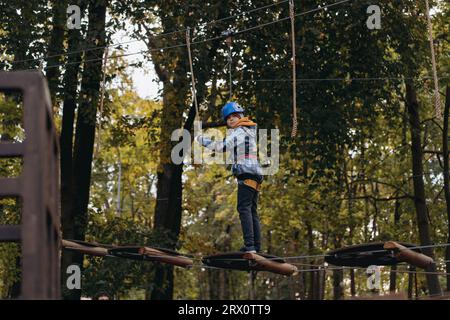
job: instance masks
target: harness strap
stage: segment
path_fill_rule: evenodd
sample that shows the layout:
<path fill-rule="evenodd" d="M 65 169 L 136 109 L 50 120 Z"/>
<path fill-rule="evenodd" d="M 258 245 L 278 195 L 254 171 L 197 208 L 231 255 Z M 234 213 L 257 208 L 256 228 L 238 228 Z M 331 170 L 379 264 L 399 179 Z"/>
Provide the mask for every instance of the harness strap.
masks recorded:
<path fill-rule="evenodd" d="M 250 179 L 245 179 L 244 182 L 244 184 L 256 190 L 256 191 L 260 191 L 261 187 L 261 183 L 258 183 L 257 181 Z"/>
<path fill-rule="evenodd" d="M 244 158 L 257 159 L 257 156 L 253 154 L 249 154 L 245 155 L 240 155 L 236 158 L 240 159 Z"/>

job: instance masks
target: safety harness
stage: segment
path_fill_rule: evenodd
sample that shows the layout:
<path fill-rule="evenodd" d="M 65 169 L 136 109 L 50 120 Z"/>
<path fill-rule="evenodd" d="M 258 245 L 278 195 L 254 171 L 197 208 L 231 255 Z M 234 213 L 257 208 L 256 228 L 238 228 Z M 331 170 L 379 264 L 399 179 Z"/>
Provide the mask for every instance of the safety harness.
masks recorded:
<path fill-rule="evenodd" d="M 254 189 L 259 192 L 261 188 L 262 183 L 258 183 L 258 182 L 252 179 L 246 179 L 242 181 L 244 182 L 243 183 L 248 186 Z"/>
<path fill-rule="evenodd" d="M 256 126 L 257 124 L 249 119 L 248 117 L 244 117 L 240 119 L 239 119 L 235 125 L 233 127 L 234 129 L 242 126 L 245 131 L 245 127 L 252 126 Z M 262 183 L 258 183 L 256 180 L 250 179 L 245 179 L 244 178 L 243 183 L 248 186 L 259 192 L 261 188 Z M 257 158 L 256 155 L 248 154 L 244 154 L 246 155 L 239 157 L 242 158 L 253 158 L 253 159 Z M 246 150 L 247 152 L 247 147 Z"/>

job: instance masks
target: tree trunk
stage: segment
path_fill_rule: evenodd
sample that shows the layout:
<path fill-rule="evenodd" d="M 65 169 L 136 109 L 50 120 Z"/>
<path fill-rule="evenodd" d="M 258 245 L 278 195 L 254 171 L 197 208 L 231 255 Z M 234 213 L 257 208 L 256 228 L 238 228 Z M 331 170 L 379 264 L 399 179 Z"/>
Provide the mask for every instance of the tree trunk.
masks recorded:
<path fill-rule="evenodd" d="M 92 160 L 93 156 L 97 107 L 99 99 L 99 94 L 100 84 L 102 77 L 102 63 L 101 54 L 99 61 L 89 61 L 100 57 L 93 51 L 86 51 L 85 62 L 83 72 L 77 119 L 74 149 L 73 164 L 73 205 L 71 214 L 73 227 L 73 234 L 75 239 L 84 240 L 87 223 Z M 86 44 L 88 47 L 105 46 L 105 23 L 107 4 L 108 0 L 89 0 L 89 22 L 87 39 Z M 82 266 L 83 254 L 74 254 L 72 263 Z M 81 294 L 81 290 L 72 290 L 70 298 L 79 299 Z"/>
<path fill-rule="evenodd" d="M 395 293 L 396 291 L 397 273 L 397 265 L 393 265 L 390 267 L 389 288 L 389 292 L 391 293 Z"/>
<path fill-rule="evenodd" d="M 312 226 L 309 222 L 310 221 L 306 221 L 305 223 L 307 230 L 308 250 L 308 254 L 311 255 L 313 254 L 314 246 L 314 242 Z M 315 295 L 314 294 L 314 286 L 315 282 L 314 280 L 315 276 L 315 272 L 309 272 L 309 285 L 307 292 L 308 292 L 308 300 L 313 300 Z M 314 265 L 315 261 L 311 260 L 309 264 Z M 310 269 L 315 269 L 312 265 Z"/>
<path fill-rule="evenodd" d="M 414 201 L 416 212 L 420 243 L 423 246 L 432 244 L 431 243 L 429 224 L 425 199 L 425 190 L 423 178 L 423 152 L 421 144 L 421 126 L 419 108 L 415 89 L 411 83 L 406 83 L 406 105 L 408 110 L 410 127 L 413 177 L 414 193 Z M 427 281 L 430 294 L 439 294 L 441 291 L 437 275 L 433 274 L 426 274 Z M 431 248 L 424 248 L 423 253 L 433 258 L 434 258 L 434 250 Z M 436 272 L 436 266 L 432 266 L 426 269 L 431 272 Z"/>
<path fill-rule="evenodd" d="M 64 57 L 59 53 L 63 52 L 64 45 L 65 19 L 67 4 L 67 0 L 52 0 L 52 17 L 53 21 L 52 30 L 47 52 L 48 57 L 47 60 L 47 66 L 60 65 Z M 49 67 L 46 72 L 46 76 L 53 106 L 58 106 L 57 97 L 59 92 L 60 78 L 60 67 Z M 54 108 L 54 110 L 58 108 Z"/>
<path fill-rule="evenodd" d="M 355 271 L 356 270 L 352 269 L 350 271 L 350 279 L 351 281 L 350 286 L 351 292 L 351 296 L 354 297 L 356 296 L 356 290 L 355 275 Z"/>
<path fill-rule="evenodd" d="M 353 170 L 352 165 L 348 166 L 346 158 L 344 156 L 344 180 L 348 197 L 349 198 L 347 202 L 348 208 L 348 212 L 349 220 L 348 224 L 349 234 L 349 245 L 353 245 L 353 239 L 355 226 L 353 214 L 354 210 L 354 197 L 356 197 L 357 185 L 354 185 L 353 180 Z M 355 274 L 354 269 L 350 269 L 350 287 L 351 295 L 353 298 L 356 294 L 355 279 Z M 350 175 L 348 172 L 349 168 L 350 166 Z M 347 151 L 344 153 L 346 154 L 349 152 Z"/>
<path fill-rule="evenodd" d="M 397 272 L 397 267 L 398 266 L 394 265 L 390 267 L 390 279 L 389 290 L 392 294 L 396 292 Z M 397 200 L 395 200 L 394 215 L 394 225 L 396 231 L 399 223 L 401 214 L 400 209 L 400 202 L 397 198 Z M 397 232 L 395 232 L 396 237 L 398 236 Z"/>
<path fill-rule="evenodd" d="M 341 300 L 343 297 L 343 269 L 336 269 L 338 270 L 333 270 L 333 299 L 336 300 Z"/>
<path fill-rule="evenodd" d="M 154 230 L 160 243 L 158 244 L 170 249 L 174 249 L 177 243 L 181 225 L 182 201 L 182 178 L 183 166 L 172 163 L 170 159 L 171 145 L 166 140 L 165 145 L 161 151 L 160 162 L 161 171 L 157 173 L 157 199 L 154 218 Z M 157 265 L 155 275 L 153 289 L 151 295 L 152 300 L 165 300 L 172 299 L 173 291 L 173 268 L 165 265 Z M 172 108 L 178 108 L 177 104 L 169 100 L 164 103 L 162 122 L 168 123 L 166 130 L 162 130 L 162 140 L 166 139 L 170 140 L 171 130 L 177 127 L 169 118 L 174 117 Z M 192 105 L 189 111 L 188 117 L 184 125 L 184 129 L 188 130 L 192 127 L 195 115 L 195 107 Z M 174 93 L 166 93 L 170 97 Z M 178 110 L 182 110 L 181 106 Z"/>
<path fill-rule="evenodd" d="M 73 200 L 73 141 L 75 114 L 77 97 L 77 88 L 79 79 L 81 52 L 68 55 L 66 71 L 64 77 L 64 96 L 63 107 L 62 124 L 60 140 L 60 163 L 61 185 L 61 206 L 62 236 L 66 239 L 75 239 L 74 224 L 74 219 L 72 214 Z M 61 268 L 62 292 L 64 299 L 71 299 L 71 291 L 68 291 L 66 287 L 67 274 L 66 273 L 67 267 L 79 258 L 75 258 L 78 254 L 73 251 L 62 250 L 62 255 Z M 82 36 L 80 30 L 74 29 L 68 31 L 68 45 L 67 52 L 79 51 L 82 41 Z M 81 12 L 84 12 L 85 6 L 85 0 L 81 0 L 76 3 L 80 6 Z M 73 298 L 77 299 L 77 294 Z"/>
<path fill-rule="evenodd" d="M 411 266 L 409 269 L 410 273 L 408 273 L 408 287 L 407 291 L 408 299 L 412 299 L 413 295 L 414 279 L 414 274 L 412 272 Z"/>
<path fill-rule="evenodd" d="M 446 99 L 444 111 L 443 141 L 443 149 L 442 147 L 444 167 L 443 173 L 444 179 L 444 191 L 446 204 L 447 218 L 447 226 L 448 238 L 447 243 L 450 243 L 450 189 L 449 182 L 450 184 L 449 162 L 448 131 L 448 126 L 450 103 L 450 86 L 447 86 L 446 91 Z M 446 268 L 446 272 L 450 273 L 450 246 L 447 246 L 445 252 Z M 446 291 L 450 293 L 450 275 L 449 273 L 446 278 Z"/>
<path fill-rule="evenodd" d="M 182 167 L 171 163 L 163 164 L 163 172 L 158 173 L 157 194 L 157 200 L 155 212 L 154 229 L 158 234 L 160 239 L 160 244 L 170 249 L 175 249 L 181 225 L 181 207 L 182 185 L 181 177 L 182 173 Z M 152 300 L 165 300 L 172 299 L 173 291 L 173 267 L 165 265 L 157 265 L 155 274 L 153 290 L 151 296 Z"/>
<path fill-rule="evenodd" d="M 186 101 L 189 97 L 190 85 L 186 78 L 188 71 L 188 65 L 186 48 L 179 49 L 174 59 L 173 51 L 168 55 L 152 50 L 155 46 L 162 45 L 159 40 L 152 36 L 152 32 L 148 27 L 148 21 L 141 26 L 149 33 L 144 37 L 148 47 L 152 52 L 152 58 L 158 78 L 163 84 L 163 112 L 161 122 L 161 146 L 158 170 L 157 195 L 157 203 L 155 209 L 153 230 L 157 233 L 162 235 L 169 248 L 174 248 L 178 239 L 180 229 L 181 217 L 182 178 L 183 166 L 173 164 L 170 159 L 171 148 L 170 143 L 170 137 L 174 129 L 180 128 Z M 211 47 L 204 51 L 201 58 L 204 68 L 194 69 L 196 73 L 197 100 L 200 104 L 210 91 L 205 85 L 212 77 L 214 62 L 217 56 L 217 51 L 221 44 L 221 39 L 213 40 Z M 171 299 L 173 288 L 173 276 L 168 276 L 168 273 L 172 273 L 172 268 L 158 266 L 151 295 L 152 299 Z M 186 25 L 193 25 L 197 23 L 191 16 L 189 11 L 184 17 L 180 15 L 181 6 L 177 7 L 175 12 L 169 12 L 175 8 L 168 2 L 162 2 L 160 7 L 162 30 L 172 30 L 174 24 L 184 23 Z M 190 131 L 192 127 L 195 115 L 195 108 L 193 104 L 189 111 L 188 116 L 183 128 Z M 222 1 L 220 6 L 217 6 L 216 19 L 222 19 L 228 10 L 228 1 Z M 212 28 L 212 34 L 220 35 L 222 30 L 218 25 Z M 164 290 L 162 286 L 165 280 L 171 282 L 164 285 Z"/>

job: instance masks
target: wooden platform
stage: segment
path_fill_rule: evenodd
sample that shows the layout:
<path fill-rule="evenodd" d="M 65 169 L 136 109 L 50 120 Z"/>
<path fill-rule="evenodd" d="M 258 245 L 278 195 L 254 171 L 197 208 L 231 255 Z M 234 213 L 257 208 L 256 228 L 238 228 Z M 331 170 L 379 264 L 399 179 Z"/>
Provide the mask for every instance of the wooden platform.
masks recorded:
<path fill-rule="evenodd" d="M 193 264 L 193 260 L 188 257 L 181 254 L 175 251 L 160 248 L 143 246 L 122 246 L 124 247 L 119 247 L 108 250 L 109 254 L 119 257 L 128 259 L 146 261 L 162 262 L 163 263 L 174 265 L 185 268 L 190 268 Z"/>
<path fill-rule="evenodd" d="M 142 246 L 119 246 L 105 245 L 96 243 L 92 243 L 76 240 L 62 240 L 62 246 L 67 250 L 77 251 L 86 254 L 103 257 L 107 255 L 128 259 L 143 261 L 148 261 L 159 262 L 179 266 L 185 268 L 190 268 L 193 264 L 193 260 L 189 257 L 172 250 L 154 247 Z"/>
<path fill-rule="evenodd" d="M 375 242 L 377 243 L 362 244 L 350 246 L 333 250 L 328 252 L 325 261 L 330 264 L 337 266 L 358 267 L 368 267 L 372 265 L 387 266 L 395 265 L 404 261 L 396 254 L 394 249 L 389 249 L 385 248 L 385 244 L 389 242 Z M 396 243 L 406 248 L 416 247 L 417 245 L 408 243 L 398 242 Z M 415 252 L 420 253 L 420 249 L 411 249 Z"/>
<path fill-rule="evenodd" d="M 203 264 L 217 268 L 246 271 L 266 271 L 289 276 L 297 272 L 297 268 L 293 265 L 286 263 L 285 260 L 279 257 L 271 255 L 258 253 L 259 254 L 239 252 L 230 252 L 228 253 L 221 253 L 204 257 L 202 260 Z"/>

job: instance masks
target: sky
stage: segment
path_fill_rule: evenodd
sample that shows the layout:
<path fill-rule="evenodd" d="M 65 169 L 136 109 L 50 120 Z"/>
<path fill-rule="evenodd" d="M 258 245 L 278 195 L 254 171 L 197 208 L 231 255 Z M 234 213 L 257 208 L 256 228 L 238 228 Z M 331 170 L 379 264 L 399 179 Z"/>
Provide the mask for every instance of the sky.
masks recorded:
<path fill-rule="evenodd" d="M 161 87 L 158 83 L 158 78 L 155 72 L 153 64 L 145 59 L 143 54 L 137 54 L 124 57 L 124 59 L 130 63 L 142 61 L 144 65 L 138 68 L 130 66 L 128 70 L 131 75 L 133 81 L 133 85 L 138 94 L 142 98 L 156 100 L 160 98 L 158 92 Z M 136 41 L 124 32 L 113 34 L 111 43 L 119 43 L 133 41 L 126 45 L 125 50 L 126 53 L 130 53 L 142 51 L 147 49 L 146 45 L 141 41 Z"/>

